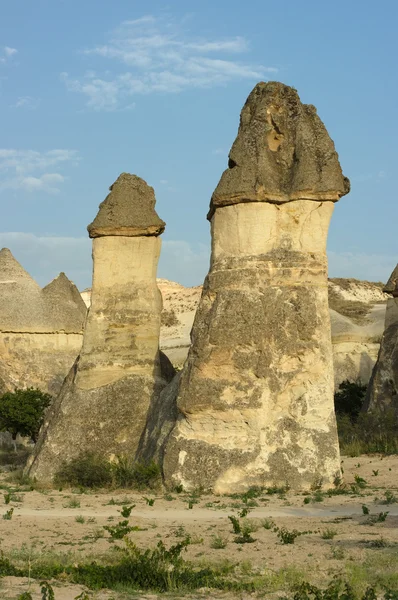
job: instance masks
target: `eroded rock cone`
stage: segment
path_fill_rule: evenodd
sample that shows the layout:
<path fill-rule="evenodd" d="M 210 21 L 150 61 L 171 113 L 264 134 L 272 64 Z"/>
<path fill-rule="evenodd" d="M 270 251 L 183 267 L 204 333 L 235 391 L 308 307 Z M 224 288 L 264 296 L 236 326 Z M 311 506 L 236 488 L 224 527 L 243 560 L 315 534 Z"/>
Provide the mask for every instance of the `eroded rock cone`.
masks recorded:
<path fill-rule="evenodd" d="M 387 301 L 384 332 L 381 342 L 377 361 L 374 367 L 364 403 L 364 410 L 369 411 L 392 409 L 398 414 L 398 263 L 383 290 L 390 295 Z"/>
<path fill-rule="evenodd" d="M 156 284 L 156 273 L 161 245 L 160 235 L 166 224 L 160 220 L 155 210 L 155 198 L 153 189 L 137 176 L 123 173 L 110 189 L 110 193 L 100 207 L 97 217 L 87 228 L 93 240 L 93 281 L 91 302 L 84 334 L 82 350 L 58 397 L 50 409 L 47 420 L 41 431 L 29 472 L 41 480 L 52 478 L 63 461 L 67 462 L 81 453 L 90 452 L 110 459 L 122 455 L 134 457 L 145 425 L 149 407 L 174 373 L 159 351 L 160 316 L 162 304 L 161 296 Z"/>
<path fill-rule="evenodd" d="M 296 488 L 308 488 L 315 483 L 331 484 L 340 471 L 339 452 L 333 402 L 333 368 L 327 285 L 326 237 L 335 202 L 350 189 L 348 180 L 343 176 L 333 144 L 314 107 L 302 105 L 295 90 L 279 83 L 258 83 L 242 110 L 239 132 L 231 150 L 228 170 L 224 172 L 212 198 L 208 217 L 211 221 L 212 245 L 211 264 L 191 334 L 192 344 L 179 386 L 177 399 L 178 419 L 164 447 L 164 476 L 169 485 L 182 484 L 187 490 L 201 486 L 222 493 L 244 490 L 251 486 L 281 484 Z"/>
<path fill-rule="evenodd" d="M 7 248 L 0 250 L 0 379 L 3 383 L 0 387 L 4 390 L 12 391 L 16 388 L 37 387 L 53 395 L 58 393 L 64 379 L 74 362 L 81 348 L 83 328 L 86 315 L 86 307 L 75 285 L 62 273 L 42 290 L 35 281 L 22 267 Z"/>

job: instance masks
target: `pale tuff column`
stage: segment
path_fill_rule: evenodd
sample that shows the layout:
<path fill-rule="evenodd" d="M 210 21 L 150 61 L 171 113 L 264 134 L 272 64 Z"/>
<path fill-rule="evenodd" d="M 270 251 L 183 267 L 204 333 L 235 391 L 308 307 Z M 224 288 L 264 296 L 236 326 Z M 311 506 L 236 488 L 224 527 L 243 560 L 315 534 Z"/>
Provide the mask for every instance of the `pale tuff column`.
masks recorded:
<path fill-rule="evenodd" d="M 379 411 L 392 410 L 395 414 L 395 420 L 398 421 L 398 264 L 391 275 L 383 290 L 390 295 L 387 302 L 384 331 L 381 342 L 377 361 L 374 367 L 368 388 L 363 410 L 370 411 Z"/>
<path fill-rule="evenodd" d="M 179 416 L 166 444 L 164 454 L 164 477 L 169 485 L 181 483 L 188 490 L 202 485 L 219 493 L 242 491 L 253 485 L 283 484 L 298 489 L 307 489 L 314 484 L 331 485 L 340 472 L 339 452 L 333 402 L 333 363 L 327 288 L 326 240 L 334 202 L 349 189 L 340 169 L 333 144 L 313 108 L 301 104 L 295 91 L 280 83 L 256 85 L 242 112 L 239 132 L 230 154 L 229 170 L 224 173 L 213 196 L 209 214 L 212 232 L 212 250 L 211 263 L 192 331 L 192 345 L 182 375 L 177 398 Z"/>
<path fill-rule="evenodd" d="M 82 350 L 75 382 L 80 389 L 91 389 L 112 383 L 130 374 L 160 376 L 160 365 L 158 360 L 160 325 L 160 316 L 162 305 L 161 295 L 156 283 L 156 275 L 161 246 L 161 238 L 152 236 L 143 237 L 106 236 L 93 239 L 93 249 L 94 271 L 91 304 L 86 326 Z"/>
<path fill-rule="evenodd" d="M 151 406 L 170 378 L 162 372 L 165 362 L 159 351 L 160 316 L 162 305 L 161 296 L 156 284 L 156 274 L 161 244 L 159 236 L 166 224 L 156 215 L 154 191 L 139 177 L 123 173 L 110 188 L 111 192 L 100 206 L 97 216 L 87 229 L 93 240 L 93 274 L 92 301 L 87 320 L 81 353 L 51 409 L 36 446 L 29 473 L 39 479 L 50 480 L 63 462 L 67 462 L 84 452 L 91 452 L 112 460 L 117 456 L 135 457 L 145 426 Z"/>

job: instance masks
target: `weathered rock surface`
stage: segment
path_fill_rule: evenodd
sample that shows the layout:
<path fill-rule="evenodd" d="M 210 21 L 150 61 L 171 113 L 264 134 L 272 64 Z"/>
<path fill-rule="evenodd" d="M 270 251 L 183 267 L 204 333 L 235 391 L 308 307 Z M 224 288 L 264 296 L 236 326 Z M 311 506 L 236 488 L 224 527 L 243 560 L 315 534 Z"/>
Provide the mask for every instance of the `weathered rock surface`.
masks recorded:
<path fill-rule="evenodd" d="M 110 188 L 110 193 L 100 205 L 98 213 L 95 219 L 88 227 L 88 231 L 91 238 L 102 236 L 130 236 L 159 235 L 165 230 L 165 222 L 160 219 L 155 210 L 155 197 L 154 190 L 143 179 L 123 172 Z M 132 202 L 131 198 L 140 199 L 140 203 Z"/>
<path fill-rule="evenodd" d="M 349 180 L 342 175 L 337 153 L 324 125 L 318 116 L 314 106 L 302 104 L 295 89 L 276 82 L 258 83 L 250 94 L 241 112 L 239 131 L 229 155 L 229 169 L 224 172 L 212 196 L 208 218 L 212 217 L 216 208 L 242 202 L 274 202 L 278 204 L 292 200 L 335 201 L 349 192 Z"/>
<path fill-rule="evenodd" d="M 62 273 L 43 289 L 31 278 L 6 247 L 0 251 L 0 392 L 10 391 L 18 387 L 37 387 L 54 395 L 58 393 L 64 379 L 74 362 L 81 348 L 83 330 L 86 314 L 86 307 L 77 289 L 71 281 Z"/>
<path fill-rule="evenodd" d="M 376 364 L 373 370 L 364 405 L 364 410 L 372 411 L 378 409 L 382 410 L 392 408 L 398 413 L 398 266 L 397 264 L 385 287 L 384 291 L 389 294 L 385 318 L 385 327 Z"/>
<path fill-rule="evenodd" d="M 229 171 L 225 172 L 212 198 L 210 212 L 212 235 L 211 263 L 192 331 L 192 345 L 182 374 L 177 397 L 178 420 L 165 445 L 163 466 L 165 479 L 170 485 L 180 483 L 187 489 L 203 486 L 221 492 L 243 490 L 253 485 L 287 484 L 296 488 L 308 488 L 317 480 L 329 485 L 340 472 L 339 454 L 333 403 L 333 371 L 327 283 L 326 237 L 335 201 L 349 190 L 341 171 L 333 144 L 313 107 L 302 106 L 296 91 L 279 83 L 260 84 L 255 87 L 242 111 L 240 128 L 230 156 Z"/>
<path fill-rule="evenodd" d="M 49 411 L 46 422 L 41 432 L 30 467 L 30 474 L 41 480 L 51 479 L 63 461 L 68 461 L 84 451 L 99 453 L 111 460 L 116 456 L 125 454 L 134 457 L 147 419 L 148 410 L 175 372 L 167 359 L 159 353 L 160 316 L 162 305 L 161 296 L 156 284 L 156 272 L 161 244 L 158 234 L 164 229 L 164 224 L 157 215 L 154 208 L 155 200 L 153 190 L 141 178 L 123 173 L 111 188 L 111 192 L 100 206 L 98 215 L 88 229 L 93 241 L 93 282 L 91 302 L 84 334 L 82 350 L 59 395 Z"/>
<path fill-rule="evenodd" d="M 387 296 L 382 290 L 383 284 L 352 279 L 329 279 L 328 285 L 335 382 L 336 390 L 342 381 L 347 380 L 367 384 L 377 359 L 381 339 L 383 335 Z M 202 291 L 202 286 L 186 287 L 178 283 L 158 278 L 157 283 L 163 297 L 163 307 L 160 336 L 160 347 L 175 367 L 182 368 L 186 360 L 191 343 L 190 334 Z M 86 304 L 90 305 L 91 288 L 87 288 L 81 294 Z"/>

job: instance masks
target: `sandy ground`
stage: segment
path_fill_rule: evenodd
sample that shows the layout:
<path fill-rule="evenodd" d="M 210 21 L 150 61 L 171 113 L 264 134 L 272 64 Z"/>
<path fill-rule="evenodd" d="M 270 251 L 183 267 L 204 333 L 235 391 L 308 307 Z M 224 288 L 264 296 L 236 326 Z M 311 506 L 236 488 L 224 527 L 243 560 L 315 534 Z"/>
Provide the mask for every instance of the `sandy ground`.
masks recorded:
<path fill-rule="evenodd" d="M 167 546 L 177 543 L 189 534 L 192 541 L 184 557 L 198 564 L 219 563 L 226 560 L 241 565 L 242 572 L 263 573 L 265 568 L 274 571 L 296 568 L 318 583 L 329 581 L 334 574 L 343 572 L 348 560 L 363 564 L 386 547 L 395 552 L 398 566 L 398 457 L 363 456 L 358 458 L 342 458 L 345 483 L 352 484 L 359 477 L 366 481 L 366 487 L 359 490 L 359 494 L 328 497 L 319 502 L 311 495 L 309 503 L 304 503 L 306 496 L 289 492 L 281 496 L 264 494 L 245 504 L 242 499 L 223 496 L 198 495 L 189 509 L 189 497 L 186 493 L 156 494 L 121 491 L 80 493 L 76 490 L 15 491 L 9 504 L 3 504 L 2 514 L 13 508 L 12 520 L 0 519 L 0 546 L 2 551 L 20 561 L 33 562 L 46 553 L 67 553 L 77 561 L 84 556 L 105 554 L 114 544 L 102 526 L 113 525 L 124 518 L 120 515 L 121 506 L 135 504 L 129 519 L 130 525 L 137 525 L 142 530 L 129 533 L 129 537 L 141 548 L 154 547 L 161 538 Z M 41 598 L 38 584 L 15 578 L 4 578 L 0 583 L 0 599 L 14 599 L 29 588 L 34 598 Z M 242 545 L 234 542 L 235 537 L 228 515 L 237 515 L 246 505 L 250 510 L 245 519 L 254 530 L 251 534 L 255 542 Z M 300 536 L 290 545 L 283 545 L 273 528 L 267 529 L 271 521 L 280 528 L 310 532 Z M 56 600 L 72 600 L 84 588 L 56 583 Z M 372 524 L 362 510 L 363 505 L 367 505 L 371 516 L 388 511 L 386 521 Z M 104 591 L 91 596 L 97 600 L 109 600 L 127 597 Z M 226 598 L 225 594 L 207 596 L 205 592 L 190 598 Z M 384 504 L 386 490 L 397 497 L 388 505 Z M 322 534 L 331 529 L 334 535 L 331 539 L 323 539 Z M 134 598 L 156 598 L 151 593 Z M 215 548 L 220 538 L 226 547 Z M 153 506 L 149 505 L 146 498 L 154 498 Z"/>

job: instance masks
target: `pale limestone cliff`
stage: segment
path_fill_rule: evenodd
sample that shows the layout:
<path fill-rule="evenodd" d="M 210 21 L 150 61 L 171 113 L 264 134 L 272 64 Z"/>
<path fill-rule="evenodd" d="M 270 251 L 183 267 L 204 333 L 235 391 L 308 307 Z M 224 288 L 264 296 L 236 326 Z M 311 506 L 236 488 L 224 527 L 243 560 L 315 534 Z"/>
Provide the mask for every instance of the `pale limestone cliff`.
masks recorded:
<path fill-rule="evenodd" d="M 210 209 L 212 248 L 210 270 L 205 282 L 192 332 L 192 344 L 177 390 L 178 418 L 171 432 L 162 443 L 164 478 L 169 485 L 181 484 L 187 489 L 203 486 L 222 493 L 246 489 L 252 485 L 288 484 L 296 488 L 308 488 L 317 481 L 329 486 L 340 472 L 339 454 L 333 403 L 333 370 L 327 282 L 326 237 L 335 201 L 350 189 L 347 180 L 343 177 L 333 145 L 314 108 L 302 105 L 294 89 L 275 82 L 256 86 L 242 110 L 239 132 L 231 152 L 229 165 L 213 195 Z M 157 429 L 160 425 L 155 423 L 148 434 Z"/>
<path fill-rule="evenodd" d="M 161 244 L 159 233 L 165 228 L 155 211 L 155 196 L 152 188 L 136 176 L 123 173 L 111 188 L 111 192 L 100 206 L 98 215 L 88 229 L 93 241 L 93 282 L 91 302 L 85 329 L 82 350 L 59 395 L 49 411 L 29 467 L 29 473 L 41 480 L 51 480 L 63 461 L 68 461 L 85 451 L 99 453 L 110 460 L 121 455 L 135 457 L 151 406 L 174 373 L 170 363 L 159 351 L 161 296 L 156 284 L 156 273 Z"/>
<path fill-rule="evenodd" d="M 371 411 L 378 410 L 393 409 L 398 416 L 398 266 L 397 264 L 384 289 L 389 296 L 386 310 L 384 331 L 377 360 L 373 370 L 366 397 L 364 406 L 364 410 Z"/>
<path fill-rule="evenodd" d="M 64 379 L 74 362 L 81 348 L 83 330 L 86 314 L 86 308 L 78 290 L 62 272 L 56 279 L 43 289 L 37 284 L 16 260 L 7 248 L 0 250 L 0 392 L 10 391 L 16 388 L 37 387 L 53 395 L 58 393 Z"/>

